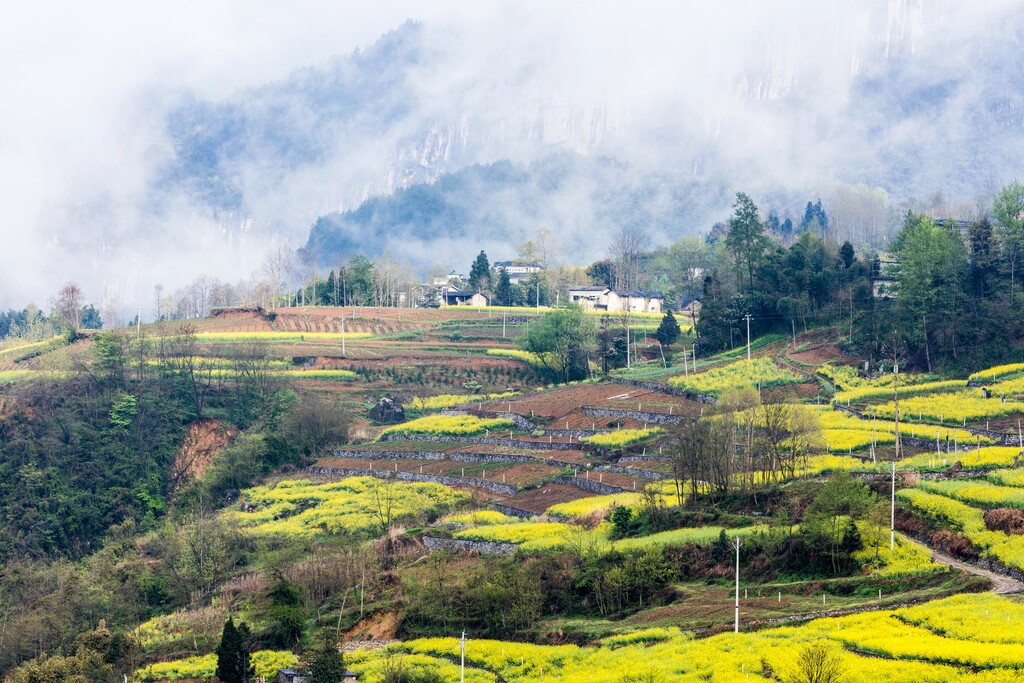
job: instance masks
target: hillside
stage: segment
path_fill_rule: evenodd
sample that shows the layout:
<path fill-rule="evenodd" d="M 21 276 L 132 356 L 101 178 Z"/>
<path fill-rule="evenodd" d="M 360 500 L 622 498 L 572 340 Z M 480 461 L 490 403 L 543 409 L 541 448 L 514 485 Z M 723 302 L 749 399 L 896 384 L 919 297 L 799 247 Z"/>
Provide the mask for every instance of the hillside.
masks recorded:
<path fill-rule="evenodd" d="M 978 668 L 1005 672 L 1024 659 L 1024 642 L 1000 636 L 1000 655 L 961 645 L 986 642 L 991 620 L 1017 619 L 1016 601 L 977 593 L 1016 590 L 1016 581 L 974 568 L 977 563 L 1006 574 L 1024 570 L 1017 527 L 1021 453 L 1014 421 L 1024 419 L 1023 365 L 990 368 L 967 379 L 903 376 L 895 547 L 889 551 L 889 462 L 896 454 L 892 376 L 861 377 L 830 329 L 814 330 L 791 341 L 771 335 L 755 341 L 749 363 L 742 348 L 681 365 L 663 363 L 654 342 L 642 343 L 645 321 L 637 320 L 641 362 L 594 381 L 547 387 L 543 371 L 510 341 L 545 312 L 495 309 L 433 310 L 312 308 L 221 312 L 207 319 L 142 327 L 148 356 L 139 367 L 132 330 L 119 357 L 107 332 L 35 355 L 8 344 L 4 396 L 4 466 L 25 462 L 0 493 L 7 529 L 34 528 L 33 510 L 21 506 L 27 486 L 61 501 L 58 472 L 119 456 L 118 443 L 140 443 L 132 473 L 151 471 L 144 507 L 112 509 L 107 534 L 77 527 L 95 546 L 53 544 L 33 563 L 7 556 L 0 592 L 18 607 L 0 655 L 7 670 L 31 656 L 36 642 L 69 656 L 59 666 L 81 666 L 72 642 L 101 616 L 112 634 L 131 632 L 140 649 L 130 662 L 106 653 L 111 673 L 124 670 L 140 682 L 212 677 L 213 650 L 228 611 L 253 627 L 257 669 L 266 675 L 309 654 L 318 634 L 337 629 L 346 642 L 346 663 L 372 681 L 403 661 L 409 675 L 456 681 L 450 636 L 466 629 L 474 638 L 466 654 L 473 680 L 535 680 L 543 667 L 569 681 L 601 665 L 609 681 L 620 681 L 631 655 L 644 646 L 644 671 L 683 680 L 708 674 L 697 659 L 715 656 L 715 671 L 789 671 L 810 642 L 821 642 L 851 678 L 884 671 L 888 680 L 970 680 Z M 733 538 L 741 540 L 741 629 L 741 636 L 713 635 L 732 628 Z M 59 442 L 60 424 L 98 448 L 83 458 L 75 442 L 34 452 L 23 446 L 29 434 Z M 180 428 L 144 434 L 136 430 L 156 395 Z M 385 395 L 400 400 L 406 413 L 397 423 L 380 423 L 369 410 Z M 699 434 L 708 446 L 727 435 L 723 461 L 686 446 Z M 52 384 L 90 388 L 56 406 L 46 401 Z M 108 469 L 89 486 L 115 495 L 121 485 Z M 62 510 L 73 525 L 86 513 L 68 499 Z M 948 620 L 966 608 L 974 615 L 951 630 Z M 750 657 L 722 654 L 742 642 Z M 831 532 L 833 515 L 849 520 Z M 260 382 L 274 392 L 261 401 Z"/>

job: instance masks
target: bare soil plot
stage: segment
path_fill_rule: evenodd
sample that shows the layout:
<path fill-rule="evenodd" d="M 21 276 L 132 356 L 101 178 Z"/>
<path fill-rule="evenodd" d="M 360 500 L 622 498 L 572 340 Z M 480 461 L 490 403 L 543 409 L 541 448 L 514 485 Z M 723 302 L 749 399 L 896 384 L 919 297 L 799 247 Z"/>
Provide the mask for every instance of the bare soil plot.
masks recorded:
<path fill-rule="evenodd" d="M 568 502 L 593 495 L 573 486 L 554 484 L 549 484 L 540 487 L 519 493 L 514 496 L 495 500 L 497 502 L 520 509 L 542 514 L 550 507 L 557 504 Z"/>

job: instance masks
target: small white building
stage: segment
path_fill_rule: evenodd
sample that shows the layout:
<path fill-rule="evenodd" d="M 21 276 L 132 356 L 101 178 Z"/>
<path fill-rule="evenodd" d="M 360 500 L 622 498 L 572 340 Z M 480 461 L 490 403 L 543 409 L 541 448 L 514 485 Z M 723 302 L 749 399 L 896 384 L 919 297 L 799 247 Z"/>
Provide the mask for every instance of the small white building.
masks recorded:
<path fill-rule="evenodd" d="M 578 287 L 569 289 L 569 302 L 587 310 L 604 310 L 610 312 L 662 313 L 663 295 L 659 292 L 614 290 L 606 287 Z"/>
<path fill-rule="evenodd" d="M 492 266 L 495 282 L 501 268 L 508 273 L 510 282 L 514 284 L 519 284 L 531 274 L 540 272 L 542 268 L 541 264 L 537 263 L 526 263 L 514 261 L 503 261 L 499 262 L 495 262 Z"/>

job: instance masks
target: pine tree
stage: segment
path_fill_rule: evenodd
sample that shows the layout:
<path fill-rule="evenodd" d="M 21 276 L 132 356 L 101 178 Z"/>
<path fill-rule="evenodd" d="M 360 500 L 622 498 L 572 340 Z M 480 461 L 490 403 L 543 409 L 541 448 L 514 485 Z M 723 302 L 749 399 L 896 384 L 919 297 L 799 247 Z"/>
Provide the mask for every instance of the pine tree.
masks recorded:
<path fill-rule="evenodd" d="M 324 302 L 328 305 L 334 306 L 338 305 L 337 296 L 337 279 L 334 270 L 331 270 L 328 277 L 327 282 L 323 296 Z"/>
<path fill-rule="evenodd" d="M 501 267 L 498 274 L 498 281 L 495 290 L 495 299 L 498 306 L 508 306 L 512 305 L 512 286 L 510 278 L 506 269 Z"/>
<path fill-rule="evenodd" d="M 483 249 L 476 258 L 471 267 L 469 278 L 469 283 L 470 287 L 479 291 L 487 289 L 489 285 L 490 275 L 490 270 L 489 261 Z"/>
<path fill-rule="evenodd" d="M 672 311 L 668 310 L 664 315 L 655 334 L 660 344 L 666 347 L 670 347 L 678 338 L 680 334 L 680 328 L 676 319 Z"/>
<path fill-rule="evenodd" d="M 234 625 L 233 618 L 229 617 L 223 628 L 221 641 L 216 650 L 217 664 L 215 675 L 223 683 L 246 683 L 254 674 L 254 670 L 249 661 L 249 652 L 246 640 L 247 628 L 243 623 L 239 629 Z"/>

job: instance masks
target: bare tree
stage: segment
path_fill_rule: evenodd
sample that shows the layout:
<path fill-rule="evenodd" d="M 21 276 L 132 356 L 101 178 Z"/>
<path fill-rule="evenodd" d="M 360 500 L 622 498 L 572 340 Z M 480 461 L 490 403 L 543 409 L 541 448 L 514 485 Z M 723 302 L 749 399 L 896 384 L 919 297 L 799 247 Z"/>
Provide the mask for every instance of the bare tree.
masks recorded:
<path fill-rule="evenodd" d="M 282 287 L 291 273 L 293 261 L 293 251 L 284 244 L 275 247 L 268 252 L 264 258 L 261 268 L 273 291 L 275 306 L 280 303 Z"/>
<path fill-rule="evenodd" d="M 324 450 L 347 442 L 350 422 L 350 416 L 340 408 L 339 404 L 318 394 L 307 394 L 298 406 L 294 408 L 285 418 L 282 425 L 285 435 L 312 459 L 318 458 Z"/>
<path fill-rule="evenodd" d="M 76 331 L 81 327 L 81 310 L 83 306 L 83 294 L 81 288 L 74 282 L 68 282 L 59 290 L 56 306 L 58 316 L 64 324 Z"/>
<path fill-rule="evenodd" d="M 615 267 L 615 274 L 616 289 L 630 290 L 638 288 L 641 280 L 641 260 L 647 249 L 649 241 L 647 233 L 640 226 L 627 224 L 621 227 L 614 235 L 609 250 L 609 256 Z"/>
<path fill-rule="evenodd" d="M 158 283 L 154 287 L 155 319 L 158 322 L 161 318 L 161 306 L 164 287 L 162 284 Z"/>

